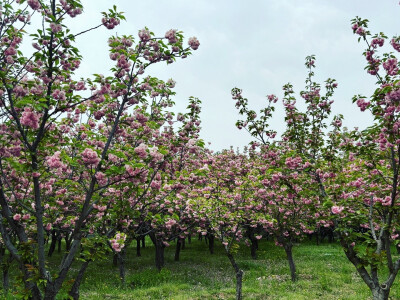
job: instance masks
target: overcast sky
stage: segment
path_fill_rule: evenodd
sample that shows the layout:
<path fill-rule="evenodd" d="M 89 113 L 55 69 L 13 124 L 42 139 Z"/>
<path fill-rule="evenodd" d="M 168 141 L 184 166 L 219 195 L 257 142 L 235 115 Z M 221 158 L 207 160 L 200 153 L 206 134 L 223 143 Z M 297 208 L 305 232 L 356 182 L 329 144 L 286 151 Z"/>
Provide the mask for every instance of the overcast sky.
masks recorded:
<path fill-rule="evenodd" d="M 190 95 L 200 98 L 203 104 L 201 137 L 207 142 L 211 142 L 211 149 L 218 150 L 232 146 L 243 147 L 252 139 L 245 131 L 239 131 L 235 126 L 238 115 L 229 91 L 234 87 L 242 88 L 244 96 L 248 98 L 251 106 L 257 111 L 267 103 L 265 96 L 273 93 L 282 99 L 282 86 L 289 81 L 293 84 L 296 92 L 300 92 L 304 87 L 306 72 L 304 62 L 307 55 L 316 54 L 316 78 L 321 83 L 329 77 L 337 79 L 339 86 L 334 97 L 334 113 L 342 113 L 345 117 L 344 125 L 351 128 L 355 126 L 363 128 L 372 123 L 369 113 L 361 113 L 351 100 L 353 95 L 361 93 L 370 96 L 375 88 L 375 78 L 364 71 L 365 59 L 362 55 L 365 45 L 358 42 L 350 27 L 350 20 L 356 16 L 369 19 L 371 32 L 384 32 L 390 37 L 400 33 L 400 7 L 397 0 L 301 0 L 191 0 L 144 0 L 140 1 L 124 0 L 82 0 L 85 13 L 72 20 L 72 32 L 98 24 L 101 18 L 100 13 L 115 4 L 128 20 L 110 32 L 104 28 L 80 37 L 77 41 L 84 58 L 80 72 L 84 75 L 95 73 L 107 74 L 110 64 L 108 56 L 107 39 L 112 33 L 137 35 L 138 31 L 146 26 L 158 36 L 163 36 L 169 28 L 182 30 L 187 38 L 195 35 L 202 45 L 189 57 L 171 65 L 159 64 L 147 72 L 164 80 L 172 78 L 177 82 L 175 99 L 178 110 L 183 110 Z M 280 133 L 285 129 L 282 104 L 278 101 L 276 114 L 270 125 Z"/>

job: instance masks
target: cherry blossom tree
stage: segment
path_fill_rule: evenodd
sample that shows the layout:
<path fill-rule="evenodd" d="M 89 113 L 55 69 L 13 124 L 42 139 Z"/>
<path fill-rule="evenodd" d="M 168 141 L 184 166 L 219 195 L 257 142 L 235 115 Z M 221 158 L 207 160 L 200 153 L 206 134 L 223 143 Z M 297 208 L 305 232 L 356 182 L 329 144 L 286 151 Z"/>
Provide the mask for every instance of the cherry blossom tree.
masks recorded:
<path fill-rule="evenodd" d="M 400 145 L 399 124 L 399 77 L 398 60 L 392 52 L 379 55 L 379 48 L 383 46 L 387 38 L 383 33 L 372 35 L 368 30 L 368 21 L 357 17 L 352 22 L 353 31 L 367 46 L 364 55 L 367 61 L 366 71 L 377 79 L 377 88 L 374 93 L 369 99 L 364 96 L 356 95 L 353 100 L 361 110 L 370 112 L 374 118 L 374 123 L 362 132 L 355 130 L 346 134 L 341 146 L 347 154 L 347 164 L 341 176 L 335 184 L 338 189 L 338 201 L 331 208 L 333 214 L 339 218 L 338 227 L 341 243 L 348 259 L 352 262 L 360 276 L 372 292 L 373 299 L 388 299 L 390 291 L 400 267 L 400 260 L 392 251 L 393 245 L 398 245 L 399 241 L 398 227 L 399 223 L 399 205 L 398 201 Z M 399 38 L 395 37 L 390 40 L 390 46 L 396 51 L 400 51 Z"/>
<path fill-rule="evenodd" d="M 140 117 L 148 100 L 157 98 L 170 99 L 174 82 L 163 83 L 156 78 L 143 75 L 149 66 L 162 61 L 172 63 L 179 57 L 185 58 L 200 46 L 196 38 L 189 39 L 189 47 L 184 47 L 182 33 L 176 30 L 169 30 L 164 37 L 156 37 L 146 28 L 139 31 L 139 40 L 135 43 L 133 36 L 114 36 L 109 39 L 110 58 L 114 63 L 111 76 L 95 75 L 93 79 L 75 79 L 74 73 L 79 67 L 81 60 L 78 48 L 74 46 L 76 36 L 104 26 L 111 30 L 125 18 L 114 7 L 104 14 L 100 24 L 80 33 L 71 33 L 65 24 L 66 19 L 75 17 L 82 12 L 81 2 L 74 0 L 52 0 L 47 3 L 38 0 L 4 1 L 1 11 L 0 39 L 1 43 L 0 124 L 0 230 L 2 242 L 19 266 L 24 290 L 20 291 L 33 299 L 54 299 L 62 288 L 70 269 L 82 246 L 87 252 L 83 253 L 86 263 L 95 254 L 90 250 L 109 241 L 115 250 L 123 247 L 124 235 L 118 232 L 109 237 L 92 232 L 97 216 L 104 212 L 103 196 L 110 197 L 114 192 L 109 186 L 111 180 L 117 179 L 124 170 L 112 164 L 115 157 L 125 159 L 128 165 L 128 157 L 137 158 L 148 154 L 146 147 L 140 144 L 135 147 L 125 141 L 138 141 L 138 136 L 145 135 L 158 126 L 157 121 L 148 124 Z M 46 232 L 57 226 L 69 229 L 71 242 L 70 248 L 65 254 L 58 271 L 49 270 L 45 253 Z M 29 58 L 21 52 L 21 46 L 28 31 L 32 35 L 34 52 Z M 43 28 L 30 28 L 30 19 L 33 14 L 41 15 Z M 146 106 L 154 110 L 163 110 L 163 104 L 153 105 L 153 101 Z M 154 157 L 162 155 L 158 148 L 153 149 Z M 79 297 L 72 288 L 71 297 Z M 83 263 L 81 270 L 86 269 Z"/>

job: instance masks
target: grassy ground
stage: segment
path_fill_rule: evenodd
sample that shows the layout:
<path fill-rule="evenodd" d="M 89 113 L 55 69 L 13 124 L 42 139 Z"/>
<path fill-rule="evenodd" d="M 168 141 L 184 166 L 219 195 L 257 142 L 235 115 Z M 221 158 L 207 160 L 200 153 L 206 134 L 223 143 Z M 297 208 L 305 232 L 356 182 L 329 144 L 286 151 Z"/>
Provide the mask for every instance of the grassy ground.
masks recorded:
<path fill-rule="evenodd" d="M 142 257 L 136 257 L 136 251 L 132 247 L 128 252 L 126 285 L 121 287 L 117 268 L 113 266 L 111 261 L 94 262 L 89 266 L 85 280 L 81 288 L 81 299 L 234 299 L 235 293 L 235 278 L 233 270 L 228 260 L 223 254 L 222 248 L 216 243 L 215 255 L 210 255 L 204 242 L 194 240 L 191 244 L 187 244 L 186 249 L 181 252 L 181 259 L 178 263 L 174 261 L 174 245 L 166 249 L 166 267 L 159 273 L 154 266 L 154 248 L 150 245 L 142 250 Z M 285 254 L 283 249 L 277 247 L 270 242 L 261 241 L 257 260 L 251 260 L 248 247 L 243 246 L 236 255 L 238 264 L 244 271 L 243 293 L 244 299 L 327 299 L 370 299 L 370 293 L 366 286 L 355 272 L 355 268 L 347 261 L 339 245 L 325 243 L 319 246 L 311 242 L 304 243 L 294 248 L 294 256 L 298 271 L 299 279 L 295 284 L 291 282 Z M 400 299 L 400 282 L 398 277 L 391 292 L 392 299 Z"/>

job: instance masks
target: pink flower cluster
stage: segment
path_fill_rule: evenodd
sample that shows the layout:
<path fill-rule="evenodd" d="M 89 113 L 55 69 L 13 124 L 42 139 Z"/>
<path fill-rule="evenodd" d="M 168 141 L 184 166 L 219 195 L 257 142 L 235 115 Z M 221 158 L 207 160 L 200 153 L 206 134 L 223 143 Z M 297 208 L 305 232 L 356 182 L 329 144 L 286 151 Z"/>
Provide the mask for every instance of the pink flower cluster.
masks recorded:
<path fill-rule="evenodd" d="M 63 29 L 62 28 L 61 24 L 51 23 L 50 22 L 50 27 L 52 32 L 55 33 L 59 32 Z"/>
<path fill-rule="evenodd" d="M 66 0 L 60 0 L 60 2 L 63 8 L 67 13 L 72 18 L 82 13 L 82 9 L 78 8 L 74 8 L 72 5 L 68 4 Z"/>
<path fill-rule="evenodd" d="M 100 159 L 98 156 L 97 152 L 94 151 L 94 150 L 87 148 L 81 153 L 81 156 L 85 164 L 90 165 L 96 166 L 100 161 Z"/>
<path fill-rule="evenodd" d="M 141 30 L 140 30 L 138 34 L 141 41 L 143 42 L 147 42 L 151 38 L 150 31 L 147 29 L 143 29 Z"/>
<path fill-rule="evenodd" d="M 38 10 L 41 6 L 38 0 L 28 0 L 27 2 L 30 7 L 34 10 Z"/>
<path fill-rule="evenodd" d="M 21 120 L 20 120 L 22 125 L 25 126 L 35 129 L 39 128 L 39 116 L 34 112 L 33 112 L 31 108 L 26 107 L 24 110 L 24 112 L 22 114 Z"/>
<path fill-rule="evenodd" d="M 372 40 L 371 45 L 372 48 L 377 48 L 377 46 L 382 47 L 384 44 L 384 39 L 382 38 L 376 38 Z"/>
<path fill-rule="evenodd" d="M 120 252 L 123 248 L 125 246 L 124 243 L 126 239 L 126 235 L 122 233 L 117 233 L 114 238 L 115 239 L 111 239 L 110 241 L 112 249 L 116 252 Z"/>
<path fill-rule="evenodd" d="M 116 27 L 116 26 L 120 24 L 120 23 L 119 19 L 113 18 L 102 18 L 102 22 L 104 26 L 108 29 L 112 29 Z"/>
<path fill-rule="evenodd" d="M 151 157 L 152 157 L 155 162 L 161 162 L 163 160 L 164 156 L 163 154 L 159 153 L 156 147 L 154 147 L 150 149 L 149 153 Z"/>
<path fill-rule="evenodd" d="M 357 35 L 363 36 L 365 35 L 365 31 L 362 27 L 357 24 L 353 24 L 352 28 L 353 32 L 354 33 L 359 34 Z"/>
<path fill-rule="evenodd" d="M 370 104 L 370 102 L 369 101 L 365 101 L 365 99 L 361 98 L 357 100 L 356 103 L 358 107 L 359 107 L 361 111 L 365 111 L 366 109 Z"/>
<path fill-rule="evenodd" d="M 372 50 L 370 51 L 366 51 L 366 58 L 369 64 L 369 68 L 367 72 L 372 75 L 376 75 L 377 74 L 379 70 L 380 60 L 373 57 L 373 56 L 375 52 Z"/>
<path fill-rule="evenodd" d="M 393 38 L 390 43 L 392 46 L 396 51 L 400 52 L 400 44 L 398 40 L 399 39 Z"/>
<path fill-rule="evenodd" d="M 191 37 L 190 39 L 189 37 L 188 43 L 190 47 L 194 50 L 197 50 L 200 44 L 200 43 L 196 37 Z"/>
<path fill-rule="evenodd" d="M 147 152 L 148 146 L 144 144 L 142 142 L 139 146 L 134 149 L 135 152 L 140 158 L 145 159 L 147 156 L 148 155 Z"/>
<path fill-rule="evenodd" d="M 376 198 L 374 199 L 375 201 L 380 203 L 384 206 L 390 206 L 392 202 L 391 197 L 389 196 L 384 197 L 386 198 Z"/>
<path fill-rule="evenodd" d="M 272 94 L 270 95 L 268 95 L 267 98 L 269 102 L 276 103 L 278 101 L 278 97 L 276 95 Z"/>
<path fill-rule="evenodd" d="M 399 89 L 391 91 L 387 95 L 386 93 L 385 99 L 388 100 L 396 101 L 400 101 L 400 89 Z M 390 108 L 394 111 L 395 110 L 393 106 L 392 106 L 388 107 L 388 108 L 392 107 Z"/>
<path fill-rule="evenodd" d="M 342 206 L 332 206 L 331 210 L 333 214 L 340 214 L 344 209 L 344 207 Z"/>
<path fill-rule="evenodd" d="M 177 42 L 176 31 L 177 30 L 172 29 L 168 31 L 167 31 L 165 35 L 165 38 L 167 38 L 170 44 L 175 44 Z"/>
<path fill-rule="evenodd" d="M 108 180 L 107 176 L 103 173 L 101 172 L 97 172 L 95 176 L 96 179 L 100 185 L 105 185 L 107 184 Z"/>
<path fill-rule="evenodd" d="M 383 64 L 384 69 L 387 71 L 387 74 L 392 76 L 397 75 L 398 71 L 398 62 L 396 58 L 393 58 L 389 59 L 385 62 Z"/>
<path fill-rule="evenodd" d="M 56 151 L 52 156 L 48 157 L 46 161 L 49 167 L 52 168 L 62 168 L 66 166 L 62 163 L 62 162 L 60 158 L 61 151 Z"/>
<path fill-rule="evenodd" d="M 302 161 L 301 157 L 297 157 L 293 158 L 292 157 L 288 157 L 285 162 L 285 164 L 288 168 L 292 169 L 299 168 L 302 163 Z"/>

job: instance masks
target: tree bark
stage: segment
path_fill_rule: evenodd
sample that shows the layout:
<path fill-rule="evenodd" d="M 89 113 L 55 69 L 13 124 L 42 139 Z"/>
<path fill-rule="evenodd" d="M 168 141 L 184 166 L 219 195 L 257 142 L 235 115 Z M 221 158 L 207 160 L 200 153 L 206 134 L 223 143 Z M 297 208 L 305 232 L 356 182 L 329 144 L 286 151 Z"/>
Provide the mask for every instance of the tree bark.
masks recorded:
<path fill-rule="evenodd" d="M 119 269 L 120 277 L 122 286 L 123 285 L 125 284 L 125 277 L 126 271 L 125 267 L 126 257 L 126 247 L 124 247 L 118 255 Z"/>
<path fill-rule="evenodd" d="M 209 244 L 209 248 L 210 254 L 214 254 L 214 235 L 209 233 L 206 235 L 208 236 Z"/>
<path fill-rule="evenodd" d="M 3 287 L 4 295 L 7 296 L 9 288 L 9 273 L 10 265 L 12 262 L 13 258 L 10 254 L 7 260 L 5 256 L 5 250 L 3 247 L 0 251 L 0 257 L 1 257 L 0 261 L 3 271 Z"/>
<path fill-rule="evenodd" d="M 58 241 L 60 237 L 60 233 L 58 231 L 54 230 L 51 233 L 51 241 L 48 253 L 48 257 L 51 257 L 55 250 L 57 242 Z M 59 248 L 61 248 L 60 246 Z"/>
<path fill-rule="evenodd" d="M 136 238 L 136 251 L 137 257 L 141 257 L 141 245 L 140 247 L 141 238 Z"/>
<path fill-rule="evenodd" d="M 179 239 L 181 240 L 181 250 L 185 250 L 186 245 L 186 241 L 184 237 L 183 239 Z"/>
<path fill-rule="evenodd" d="M 90 261 L 85 261 L 81 266 L 81 267 L 77 275 L 73 285 L 69 293 L 69 294 L 74 300 L 78 300 L 79 298 L 79 291 L 80 285 L 83 279 L 84 274 L 88 266 Z"/>
<path fill-rule="evenodd" d="M 180 252 L 181 248 L 182 239 L 178 238 L 177 239 L 175 254 L 175 258 L 174 256 L 175 261 L 179 261 L 180 256 Z"/>
<path fill-rule="evenodd" d="M 155 257 L 155 263 L 158 270 L 161 271 L 161 270 L 164 266 L 165 263 L 164 258 L 164 252 L 165 246 L 161 243 L 163 242 L 157 241 L 155 246 L 156 250 Z"/>
<path fill-rule="evenodd" d="M 67 233 L 66 234 L 65 238 L 66 244 L 66 251 L 69 251 L 71 247 L 72 239 L 72 232 L 71 234 Z"/>
<path fill-rule="evenodd" d="M 61 234 L 58 239 L 58 250 L 57 248 L 58 253 L 61 253 L 62 239 Z"/>
<path fill-rule="evenodd" d="M 236 262 L 232 254 L 230 253 L 226 250 L 227 256 L 231 263 L 235 271 L 236 275 L 236 300 L 241 300 L 242 298 L 242 286 L 243 272 L 239 267 Z"/>
<path fill-rule="evenodd" d="M 390 289 L 384 289 L 380 286 L 378 284 L 378 286 L 372 289 L 371 290 L 373 298 L 373 300 L 388 300 L 389 298 Z"/>
<path fill-rule="evenodd" d="M 295 264 L 293 258 L 292 251 L 293 245 L 290 243 L 286 244 L 285 243 L 284 247 L 287 257 L 289 265 L 291 275 L 291 279 L 294 283 L 297 279 L 296 270 Z"/>
<path fill-rule="evenodd" d="M 155 263 L 156 267 L 160 272 L 164 265 L 164 252 L 165 246 L 161 240 L 160 241 L 152 231 L 149 235 L 155 247 Z"/>
<path fill-rule="evenodd" d="M 118 266 L 118 255 L 115 253 L 113 253 L 113 265 L 114 267 Z"/>

